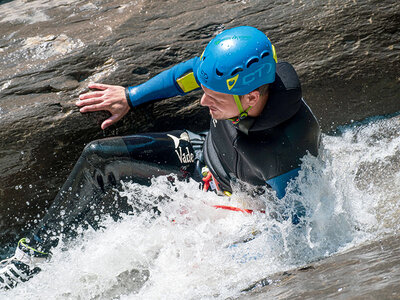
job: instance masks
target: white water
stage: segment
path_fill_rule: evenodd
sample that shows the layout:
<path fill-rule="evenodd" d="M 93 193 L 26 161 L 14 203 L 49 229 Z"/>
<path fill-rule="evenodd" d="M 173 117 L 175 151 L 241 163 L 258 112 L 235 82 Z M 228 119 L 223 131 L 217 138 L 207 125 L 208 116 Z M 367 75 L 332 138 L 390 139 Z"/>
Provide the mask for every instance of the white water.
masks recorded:
<path fill-rule="evenodd" d="M 177 183 L 174 187 L 163 178 L 155 179 L 153 185 L 148 188 L 129 183 L 121 194 L 129 197 L 131 201 L 152 202 L 156 199 L 168 197 L 174 201 L 160 203 L 161 217 L 149 212 L 128 216 L 118 223 L 106 221 L 107 229 L 95 232 L 89 230 L 66 251 L 62 251 L 64 244 L 55 249 L 52 261 L 43 265 L 43 271 L 30 281 L 8 292 L 0 293 L 0 299 L 111 299 L 115 297 L 122 299 L 225 299 L 239 294 L 253 283 L 274 273 L 298 267 L 387 234 L 395 233 L 399 228 L 400 202 L 400 118 L 378 119 L 344 129 L 338 136 L 323 136 L 319 158 L 305 157 L 299 177 L 291 185 L 284 204 L 274 201 L 273 195 L 267 194 L 249 200 L 244 193 L 238 192 L 228 204 L 227 199 L 199 191 L 197 182 Z M 302 226 L 295 226 L 280 213 L 288 210 L 297 201 L 301 202 L 307 210 Z M 227 204 L 250 208 L 264 207 L 268 213 L 245 214 L 212 208 L 212 204 Z M 250 237 L 255 237 L 251 241 L 236 243 Z"/>

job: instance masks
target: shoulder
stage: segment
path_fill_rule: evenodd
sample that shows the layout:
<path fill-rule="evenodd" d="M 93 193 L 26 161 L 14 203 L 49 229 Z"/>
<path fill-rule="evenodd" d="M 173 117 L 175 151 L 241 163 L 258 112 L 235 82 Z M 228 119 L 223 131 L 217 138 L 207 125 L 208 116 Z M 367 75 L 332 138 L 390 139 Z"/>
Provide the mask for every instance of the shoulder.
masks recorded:
<path fill-rule="evenodd" d="M 295 115 L 295 114 L 299 109 L 301 105 L 302 92 L 300 82 L 296 72 L 291 64 L 284 62 L 280 62 L 277 64 L 275 81 L 269 85 L 269 95 L 267 103 L 261 114 L 257 118 L 255 123 L 250 130 L 254 132 L 261 131 L 272 128 L 286 121 Z"/>
<path fill-rule="evenodd" d="M 286 62 L 278 62 L 276 68 L 276 79 L 274 83 L 272 84 L 272 88 L 283 89 L 287 90 L 296 89 L 300 89 L 301 87 L 300 81 L 298 76 L 297 73 L 294 68 L 290 63 Z"/>

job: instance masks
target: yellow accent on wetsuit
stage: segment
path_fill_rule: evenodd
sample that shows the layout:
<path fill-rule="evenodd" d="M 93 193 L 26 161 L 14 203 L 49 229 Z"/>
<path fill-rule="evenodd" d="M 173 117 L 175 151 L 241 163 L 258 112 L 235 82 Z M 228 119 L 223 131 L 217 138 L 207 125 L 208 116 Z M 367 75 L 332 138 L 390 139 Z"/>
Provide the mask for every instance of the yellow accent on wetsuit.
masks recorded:
<path fill-rule="evenodd" d="M 177 79 L 177 83 L 184 93 L 186 93 L 196 89 L 200 87 L 196 81 L 195 77 L 193 72 L 191 72 Z"/>

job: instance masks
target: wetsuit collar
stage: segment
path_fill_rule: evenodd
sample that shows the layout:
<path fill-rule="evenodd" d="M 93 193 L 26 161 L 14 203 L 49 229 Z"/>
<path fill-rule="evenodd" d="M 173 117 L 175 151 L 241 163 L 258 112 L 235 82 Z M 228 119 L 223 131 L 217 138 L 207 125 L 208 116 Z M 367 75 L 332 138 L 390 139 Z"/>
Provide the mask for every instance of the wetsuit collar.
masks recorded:
<path fill-rule="evenodd" d="M 252 127 L 256 120 L 254 117 L 245 117 L 247 118 L 243 119 L 234 125 L 235 128 L 240 131 L 246 135 L 248 135 L 250 128 Z"/>

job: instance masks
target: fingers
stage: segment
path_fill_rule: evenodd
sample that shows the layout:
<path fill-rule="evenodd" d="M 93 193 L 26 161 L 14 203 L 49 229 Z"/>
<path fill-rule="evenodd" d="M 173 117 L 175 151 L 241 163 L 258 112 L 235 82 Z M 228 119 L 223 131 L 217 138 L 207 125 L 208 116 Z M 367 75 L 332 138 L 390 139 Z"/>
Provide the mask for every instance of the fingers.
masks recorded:
<path fill-rule="evenodd" d="M 97 83 L 91 83 L 87 86 L 91 89 L 92 89 L 107 90 L 105 89 L 112 87 L 109 85 Z"/>
<path fill-rule="evenodd" d="M 101 103 L 103 100 L 98 98 L 93 98 L 95 99 L 84 100 L 80 100 L 76 102 L 76 104 L 78 107 L 90 105 L 97 104 Z"/>
<path fill-rule="evenodd" d="M 92 112 L 103 110 L 107 110 L 104 104 L 102 103 L 99 104 L 87 105 L 83 107 L 79 110 L 81 113 Z"/>
<path fill-rule="evenodd" d="M 92 83 L 88 85 L 89 89 L 96 89 L 101 91 L 98 91 L 88 92 L 79 96 L 79 99 L 82 100 L 93 98 L 97 98 L 101 97 L 105 95 L 105 93 L 104 91 L 113 86 L 102 84 L 96 83 Z M 78 103 L 77 105 L 79 106 Z"/>
<path fill-rule="evenodd" d="M 97 91 L 95 92 L 90 92 L 80 95 L 79 98 L 81 100 L 92 98 L 98 98 L 103 96 L 104 94 L 105 93 L 101 91 Z"/>
<path fill-rule="evenodd" d="M 125 88 L 121 86 L 109 85 L 96 83 L 92 83 L 88 85 L 89 89 L 94 89 L 97 91 L 92 91 L 79 96 L 79 99 L 76 103 L 77 106 L 81 108 L 78 110 L 82 113 L 101 111 L 107 111 L 111 113 L 111 117 L 106 120 L 102 123 L 101 128 L 104 129 L 115 123 L 128 113 L 130 108 L 125 95 Z"/>
<path fill-rule="evenodd" d="M 104 121 L 101 125 L 101 129 L 103 130 L 113 124 L 120 120 L 123 116 L 124 115 L 120 115 L 114 114 L 116 115 L 113 115 L 109 118 Z"/>

